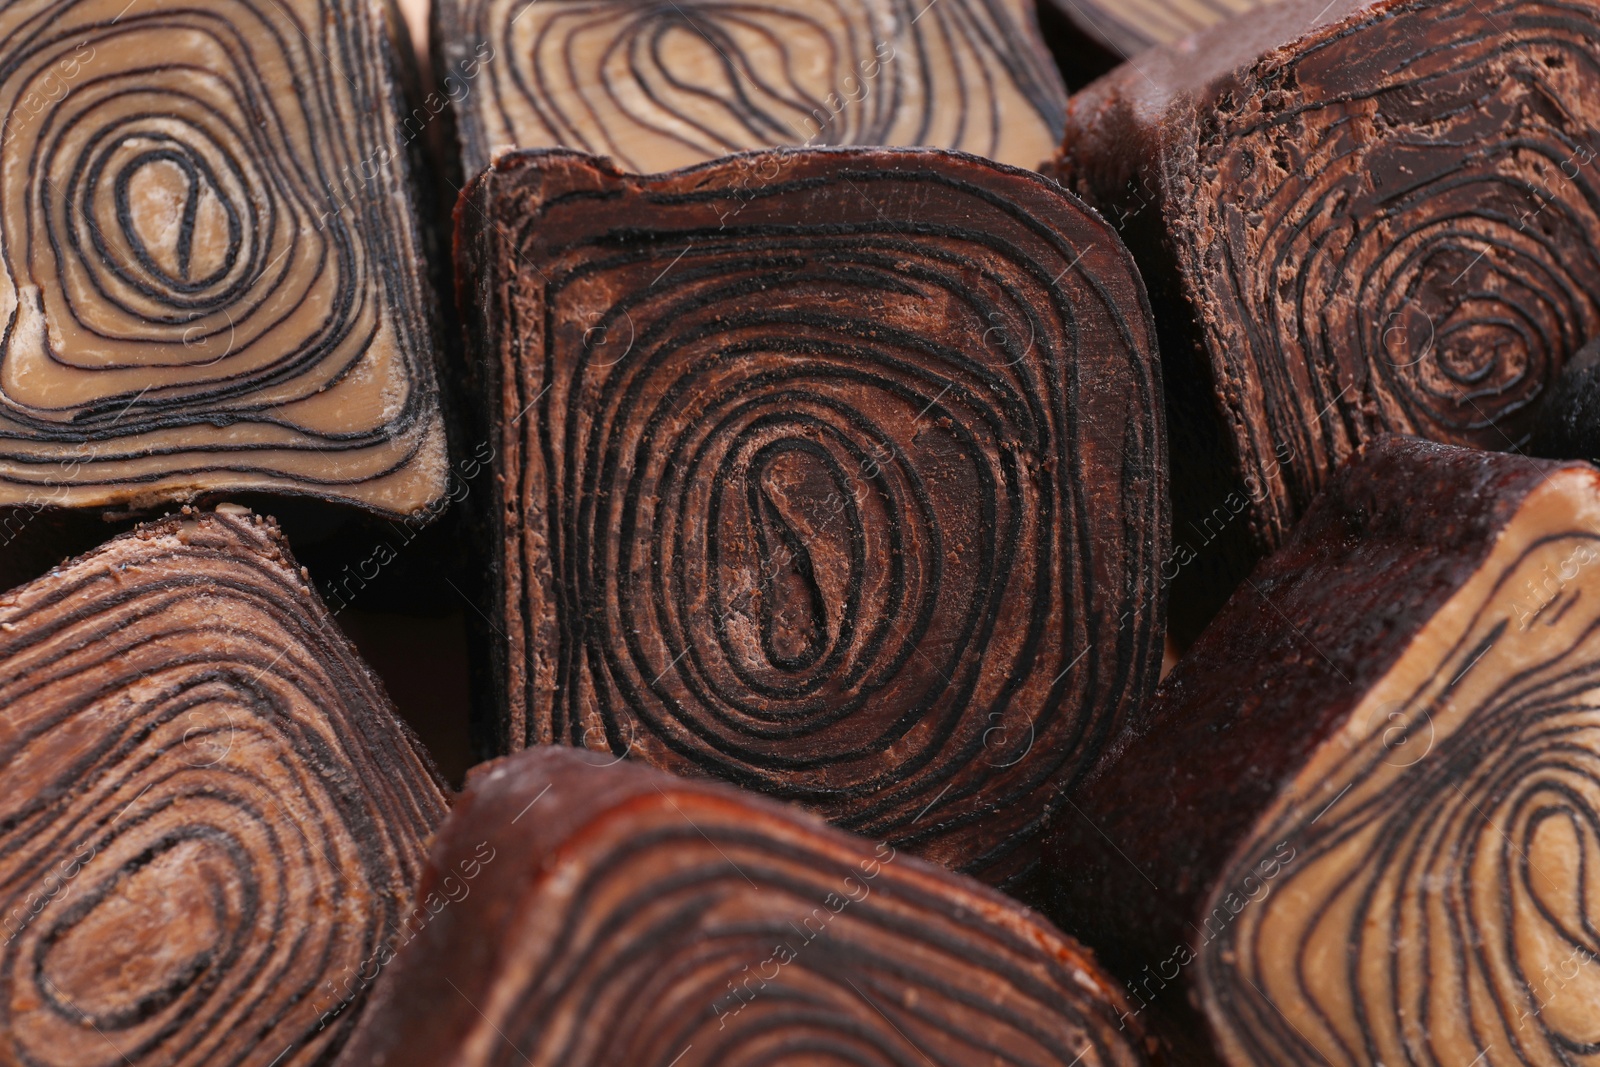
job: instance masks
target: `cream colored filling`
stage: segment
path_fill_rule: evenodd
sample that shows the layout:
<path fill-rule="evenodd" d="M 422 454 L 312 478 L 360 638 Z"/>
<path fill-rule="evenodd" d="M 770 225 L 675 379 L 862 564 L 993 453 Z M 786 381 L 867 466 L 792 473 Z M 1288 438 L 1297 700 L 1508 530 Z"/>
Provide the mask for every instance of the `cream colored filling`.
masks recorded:
<path fill-rule="evenodd" d="M 1423 629 L 1390 672 L 1366 694 L 1340 732 L 1320 747 L 1242 847 L 1212 906 L 1231 914 L 1226 897 L 1285 841 L 1295 857 L 1271 878 L 1267 894 L 1214 925 L 1225 930 L 1210 948 L 1224 967 L 1204 970 L 1203 999 L 1230 1063 L 1306 1063 L 1306 1044 L 1330 1064 L 1429 1064 L 1460 1065 L 1600 1063 L 1583 1045 L 1600 1041 L 1600 948 L 1591 935 L 1600 920 L 1600 742 L 1600 478 L 1588 471 L 1563 471 L 1530 495 L 1499 537 L 1486 563 Z"/>
<path fill-rule="evenodd" d="M 488 154 L 511 147 L 565 146 L 611 156 L 630 171 L 657 172 L 706 161 L 738 150 L 784 145 L 873 144 L 955 148 L 1031 169 L 1052 156 L 1057 138 L 990 45 L 957 16 L 980 10 L 968 0 L 945 0 L 903 24 L 887 0 L 866 0 L 800 5 L 791 0 L 763 0 L 735 7 L 697 2 L 640 16 L 639 5 L 608 0 L 491 0 L 487 21 L 493 41 L 511 43 L 481 67 L 488 89 L 462 82 Z M 1001 3 L 1006 41 L 1033 41 L 1032 14 L 1020 0 Z M 489 160 L 470 159 L 473 170 Z"/>

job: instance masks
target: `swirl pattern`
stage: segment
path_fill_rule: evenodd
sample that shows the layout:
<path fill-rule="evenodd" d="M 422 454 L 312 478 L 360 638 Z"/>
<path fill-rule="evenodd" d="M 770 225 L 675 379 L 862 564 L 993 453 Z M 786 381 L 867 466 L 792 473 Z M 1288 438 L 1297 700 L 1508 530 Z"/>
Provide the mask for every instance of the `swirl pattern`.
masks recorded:
<path fill-rule="evenodd" d="M 7 0 L 0 13 L 0 349 L 0 502 L 81 506 L 157 502 L 217 489 L 269 489 L 328 497 L 402 515 L 442 494 L 444 454 L 409 177 L 394 128 L 397 100 L 380 10 L 367 0 L 231 0 L 192 6 L 121 0 Z"/>
<path fill-rule="evenodd" d="M 467 172 L 474 175 L 505 147 L 566 147 L 610 156 L 628 171 L 653 172 L 704 162 L 739 150 L 784 145 L 922 145 L 971 151 L 1011 164 L 1035 168 L 1052 155 L 1061 134 L 1067 94 L 1039 37 L 1032 5 L 1012 0 L 943 0 L 930 6 L 910 0 L 829 0 L 802 4 L 787 0 L 442 0 L 436 12 L 442 79 L 457 81 L 459 132 Z"/>
<path fill-rule="evenodd" d="M 445 814 L 445 802 L 425 759 L 304 581 L 272 525 L 226 504 L 221 511 L 169 519 L 124 536 L 0 600 L 0 996 L 0 1062 L 41 1067 L 326 1064 L 345 1038 L 375 970 L 400 928 L 402 902 L 421 870 L 424 841 Z"/>
<path fill-rule="evenodd" d="M 535 749 L 479 771 L 433 849 L 422 892 L 460 883 L 446 914 L 401 953 L 340 1063 L 346 1065 L 486 1067 L 625 1064 L 635 1067 L 742 1067 L 746 1065 L 922 1065 L 926 1067 L 1143 1065 L 1139 1031 L 1118 1025 L 1126 1009 L 1086 952 L 1023 908 L 978 884 L 837 831 L 788 808 L 718 786 L 689 784 L 645 768 L 571 750 Z M 467 892 L 461 871 L 479 872 Z"/>
<path fill-rule="evenodd" d="M 1486 562 L 1353 711 L 1343 734 L 1317 751 L 1252 833 L 1220 883 L 1239 886 L 1275 841 L 1290 841 L 1296 853 L 1263 903 L 1246 906 L 1202 959 L 1202 996 L 1232 1062 L 1258 1064 L 1538 1065 L 1584 1063 L 1600 1052 L 1600 904 L 1592 874 L 1600 860 L 1600 486 L 1594 472 L 1568 470 L 1531 495 Z"/>
<path fill-rule="evenodd" d="M 474 188 L 458 246 L 476 298 L 464 308 L 495 391 L 505 498 L 490 519 L 501 525 L 499 667 L 511 708 L 502 743 L 569 743 L 633 754 L 682 773 L 707 773 L 803 803 L 846 826 L 998 879 L 1026 864 L 1032 836 L 1058 794 L 1153 683 L 1161 651 L 1154 567 L 1165 532 L 1158 389 L 1143 291 L 1113 233 L 1050 182 L 971 158 L 927 150 L 760 153 L 655 179 L 630 179 L 575 153 L 525 153 L 490 171 Z"/>
<path fill-rule="evenodd" d="M 1196 215 L 1180 243 L 1202 307 L 1218 311 L 1206 323 L 1207 339 L 1249 485 L 1255 486 L 1273 543 L 1321 485 L 1334 464 L 1381 431 L 1409 433 L 1444 442 L 1505 450 L 1526 440 L 1540 395 L 1571 353 L 1600 328 L 1600 174 L 1594 165 L 1600 119 L 1586 102 L 1600 94 L 1600 17 L 1583 3 L 1455 0 L 1444 4 L 1384 2 L 1306 38 L 1255 72 L 1247 90 L 1223 101 L 1213 139 L 1204 139 L 1197 167 L 1209 176 L 1195 195 Z M 1207 250 L 1203 234 L 1228 234 Z"/>

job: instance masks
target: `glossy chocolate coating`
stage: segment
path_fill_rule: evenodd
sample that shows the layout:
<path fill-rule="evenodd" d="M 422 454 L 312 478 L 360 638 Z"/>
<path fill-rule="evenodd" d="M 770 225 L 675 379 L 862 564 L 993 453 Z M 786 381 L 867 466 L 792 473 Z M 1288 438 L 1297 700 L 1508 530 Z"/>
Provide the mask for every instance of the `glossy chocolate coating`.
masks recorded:
<path fill-rule="evenodd" d="M 1600 337 L 1586 344 L 1568 362 L 1542 402 L 1538 420 L 1527 448 L 1529 454 L 1546 458 L 1600 460 Z"/>

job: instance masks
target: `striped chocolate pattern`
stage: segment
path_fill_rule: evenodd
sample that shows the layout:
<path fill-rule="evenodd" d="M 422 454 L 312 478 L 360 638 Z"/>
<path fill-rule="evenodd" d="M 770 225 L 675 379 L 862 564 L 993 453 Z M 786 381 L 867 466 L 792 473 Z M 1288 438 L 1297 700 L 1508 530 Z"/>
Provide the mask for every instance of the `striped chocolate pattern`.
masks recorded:
<path fill-rule="evenodd" d="M 1600 944 L 1594 936 L 1600 910 L 1590 873 L 1600 861 L 1600 528 L 1581 512 L 1530 533 L 1517 530 L 1449 610 L 1466 616 L 1439 624 L 1443 656 L 1426 646 L 1409 654 L 1352 714 L 1351 737 L 1320 750 L 1240 848 L 1219 884 L 1250 887 L 1263 862 L 1281 867 L 1260 904 L 1211 899 L 1204 910 L 1220 935 L 1200 963 L 1205 1002 L 1234 1063 L 1441 1066 L 1475 1060 L 1489 1067 L 1577 1062 L 1600 1051 Z M 1583 493 L 1594 499 L 1594 475 L 1585 471 Z"/>
<path fill-rule="evenodd" d="M 1253 74 L 1244 90 L 1225 100 L 1199 153 L 1200 182 L 1190 217 L 1175 218 L 1176 246 L 1204 316 L 1205 340 L 1258 524 L 1267 544 L 1275 543 L 1339 461 L 1383 431 L 1409 433 L 1444 442 L 1505 451 L 1525 443 L 1540 399 L 1569 356 L 1600 328 L 1600 178 L 1594 165 L 1600 117 L 1589 103 L 1600 93 L 1600 19 L 1591 3 L 1455 1 L 1441 4 L 1387 3 L 1310 36 Z"/>
<path fill-rule="evenodd" d="M 925 1067 L 1136 1067 L 1145 1063 L 1138 1027 L 1123 1022 L 1128 1008 L 1083 949 L 1001 894 L 878 844 L 842 833 L 790 808 L 710 784 L 685 782 L 611 757 L 543 747 L 476 771 L 456 815 L 442 828 L 420 891 L 449 897 L 438 919 L 401 952 L 341 1062 L 348 1067 L 528 1067 L 628 1064 L 632 1067 L 753 1067 L 760 1064 L 919 1064 Z"/>

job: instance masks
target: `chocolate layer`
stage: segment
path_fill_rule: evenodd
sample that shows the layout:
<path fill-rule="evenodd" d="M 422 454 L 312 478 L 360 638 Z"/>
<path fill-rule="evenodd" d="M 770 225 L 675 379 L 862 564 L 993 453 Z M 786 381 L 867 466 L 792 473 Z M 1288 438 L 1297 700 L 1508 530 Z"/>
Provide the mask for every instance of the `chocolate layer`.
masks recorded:
<path fill-rule="evenodd" d="M 1526 450 L 1530 455 L 1562 459 L 1584 459 L 1600 463 L 1600 337 L 1585 344 L 1567 363 L 1542 400 L 1539 416 Z"/>
<path fill-rule="evenodd" d="M 1157 699 L 1060 819 L 1046 847 L 1055 912 L 1126 980 L 1140 1018 L 1179 1044 L 1206 1029 L 1228 1064 L 1555 1063 L 1596 1041 L 1593 899 L 1583 872 L 1600 856 L 1594 831 L 1600 789 L 1600 475 L 1586 465 L 1562 465 L 1399 438 L 1382 438 L 1336 475 L 1283 548 L 1253 574 L 1158 691 Z"/>
<path fill-rule="evenodd" d="M 1392 431 L 1490 449 L 1521 447 L 1537 419 L 1538 399 L 1573 351 L 1600 330 L 1600 185 L 1591 162 L 1600 139 L 1600 8 L 1588 2 L 1294 2 L 1275 5 L 1178 46 L 1153 51 L 1083 92 L 1072 104 L 1061 162 L 1064 180 L 1107 215 L 1126 237 L 1150 287 L 1166 354 L 1177 474 L 1176 526 L 1205 544 L 1242 541 L 1208 591 L 1216 603 L 1245 572 L 1251 557 L 1278 543 L 1338 462 L 1379 433 Z M 1195 545 L 1196 556 L 1219 556 L 1219 549 Z"/>

